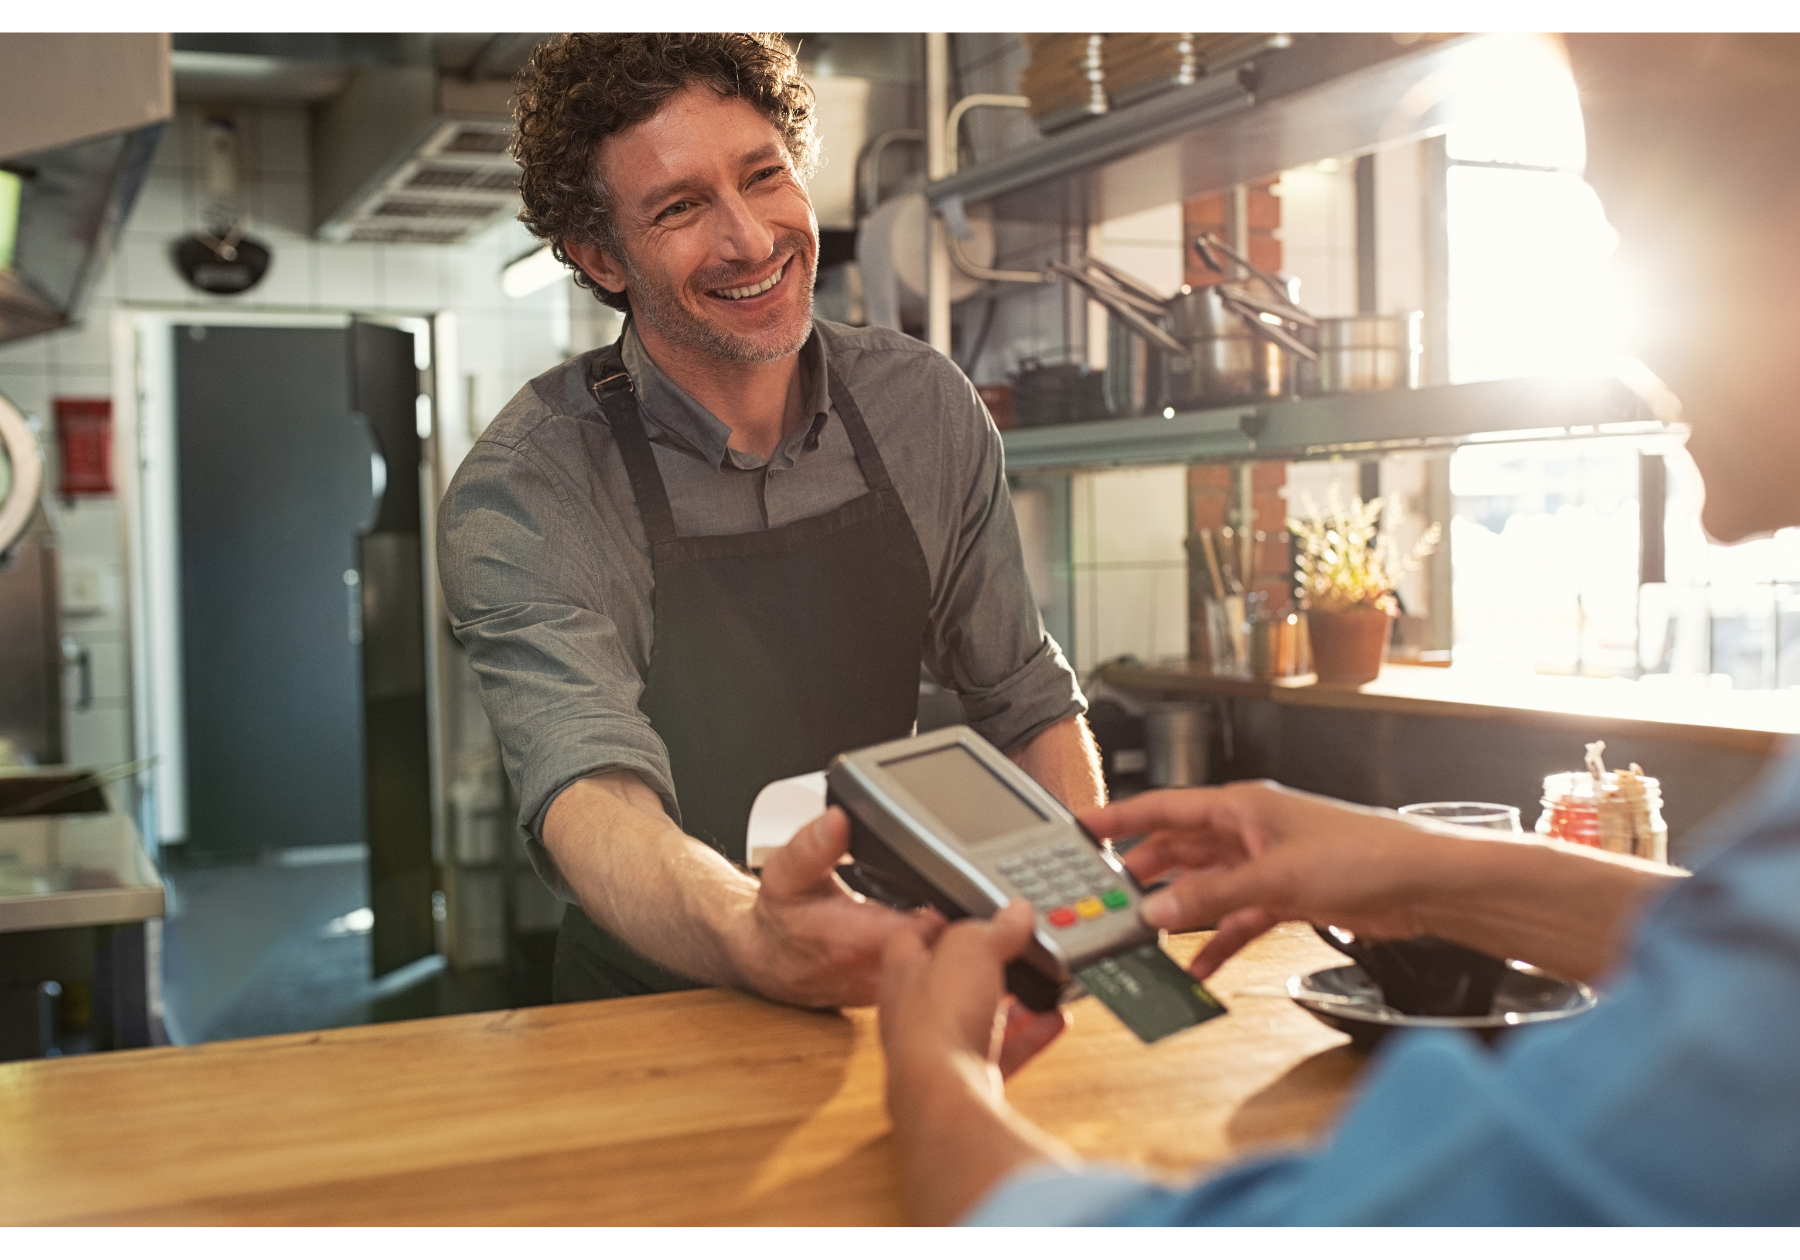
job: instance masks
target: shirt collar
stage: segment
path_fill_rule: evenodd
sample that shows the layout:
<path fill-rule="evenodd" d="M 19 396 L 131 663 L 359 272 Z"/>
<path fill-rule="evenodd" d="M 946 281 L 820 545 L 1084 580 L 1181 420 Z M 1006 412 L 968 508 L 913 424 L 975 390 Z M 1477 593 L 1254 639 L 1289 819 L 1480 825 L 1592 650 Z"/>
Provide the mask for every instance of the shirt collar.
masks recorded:
<path fill-rule="evenodd" d="M 640 412 L 654 429 L 650 436 L 664 435 L 695 451 L 713 467 L 754 468 L 764 466 L 761 458 L 728 449 L 731 429 L 658 368 L 641 341 L 633 323 L 627 322 L 620 353 L 637 395 Z M 812 422 L 781 443 L 767 465 L 779 469 L 790 468 L 802 450 L 815 450 L 830 410 L 824 343 L 815 324 L 799 354 Z"/>

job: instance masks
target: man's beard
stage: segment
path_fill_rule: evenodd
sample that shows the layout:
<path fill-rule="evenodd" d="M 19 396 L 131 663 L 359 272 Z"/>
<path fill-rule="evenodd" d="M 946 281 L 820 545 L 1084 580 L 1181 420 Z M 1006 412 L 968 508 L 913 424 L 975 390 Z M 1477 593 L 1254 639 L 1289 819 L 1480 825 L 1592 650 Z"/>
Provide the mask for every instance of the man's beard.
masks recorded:
<path fill-rule="evenodd" d="M 801 311 L 793 327 L 777 326 L 748 337 L 727 332 L 684 306 L 674 287 L 656 282 L 642 273 L 627 254 L 620 260 L 627 276 L 631 316 L 670 342 L 718 359 L 747 363 L 774 362 L 797 353 L 811 334 L 816 256 L 804 234 L 790 231 L 776 240 L 772 255 L 791 253 L 785 267 L 806 266 L 805 277 L 784 274 L 783 283 L 803 283 Z M 738 278 L 727 275 L 702 291 L 732 287 Z"/>

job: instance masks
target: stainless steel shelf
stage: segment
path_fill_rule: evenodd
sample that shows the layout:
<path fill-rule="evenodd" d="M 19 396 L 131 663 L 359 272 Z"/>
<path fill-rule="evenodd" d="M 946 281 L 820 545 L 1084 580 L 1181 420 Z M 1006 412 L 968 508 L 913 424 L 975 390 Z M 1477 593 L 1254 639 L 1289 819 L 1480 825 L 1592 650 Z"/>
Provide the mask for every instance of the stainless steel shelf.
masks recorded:
<path fill-rule="evenodd" d="M 1008 472 L 1257 459 L 1303 459 L 1459 444 L 1470 441 L 1679 432 L 1679 428 L 1657 421 L 1646 402 L 1613 377 L 1532 377 L 1421 389 L 1334 395 L 1182 413 L 1169 417 L 1135 418 L 1012 430 L 1003 435 Z"/>
<path fill-rule="evenodd" d="M 1083 194 L 1088 177 L 1105 165 L 1166 145 L 1184 199 L 1327 158 L 1338 158 L 1423 136 L 1448 125 L 1462 104 L 1453 86 L 1468 79 L 1457 71 L 1483 58 L 1492 40 L 1518 37 L 1468 36 L 1403 45 L 1387 34 L 1298 35 L 1291 47 L 1270 50 L 1242 64 L 1224 68 L 1188 87 L 1172 90 L 1085 122 L 926 186 L 929 201 L 994 202 L 997 217 L 1014 220 L 1061 219 L 1072 193 Z M 1114 215 L 1140 208 L 1115 204 L 1119 190 L 1109 190 L 1109 208 Z"/>
<path fill-rule="evenodd" d="M 117 813 L 23 816 L 0 820 L 0 933 L 141 921 L 165 914 L 164 887 L 128 816 Z"/>

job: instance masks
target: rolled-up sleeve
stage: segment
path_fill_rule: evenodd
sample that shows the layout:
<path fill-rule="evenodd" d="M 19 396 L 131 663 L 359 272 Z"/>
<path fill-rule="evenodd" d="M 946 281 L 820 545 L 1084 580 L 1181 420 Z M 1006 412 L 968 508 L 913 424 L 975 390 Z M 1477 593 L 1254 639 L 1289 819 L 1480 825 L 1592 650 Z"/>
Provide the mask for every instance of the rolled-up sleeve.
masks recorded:
<path fill-rule="evenodd" d="M 613 767 L 633 770 L 661 796 L 672 818 L 679 818 L 665 746 L 637 706 L 643 683 L 623 638 L 621 621 L 632 609 L 609 615 L 609 600 L 634 585 L 649 586 L 649 574 L 630 571 L 647 563 L 636 551 L 607 538 L 597 517 L 527 443 L 483 438 L 465 459 L 439 508 L 439 574 L 454 629 L 478 675 L 483 705 L 501 744 L 535 865 L 559 897 L 574 898 L 541 846 L 542 816 L 558 792 L 580 777 Z"/>
<path fill-rule="evenodd" d="M 944 493 L 957 528 L 945 538 L 943 560 L 935 586 L 926 643 L 926 664 L 941 684 L 959 693 L 970 724 L 999 748 L 1014 748 L 1055 723 L 1084 712 L 1087 706 L 1075 675 L 1058 644 L 1047 633 L 1024 567 L 1021 541 L 1007 483 L 1001 439 L 972 385 L 946 361 L 939 381 L 940 405 L 950 416 L 944 428 L 949 447 L 938 474 L 951 480 Z"/>

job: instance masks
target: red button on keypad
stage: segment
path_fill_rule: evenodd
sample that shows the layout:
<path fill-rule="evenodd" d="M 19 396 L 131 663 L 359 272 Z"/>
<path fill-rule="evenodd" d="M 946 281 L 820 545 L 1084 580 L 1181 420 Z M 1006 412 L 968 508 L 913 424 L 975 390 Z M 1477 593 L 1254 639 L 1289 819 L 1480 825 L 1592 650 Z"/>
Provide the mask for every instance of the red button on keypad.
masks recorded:
<path fill-rule="evenodd" d="M 1046 917 L 1052 925 L 1061 928 L 1070 926 L 1077 922 L 1077 915 L 1074 910 L 1066 906 L 1061 906 L 1049 912 Z"/>

